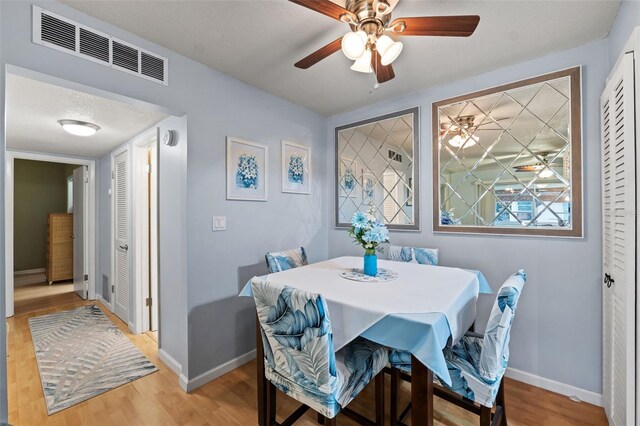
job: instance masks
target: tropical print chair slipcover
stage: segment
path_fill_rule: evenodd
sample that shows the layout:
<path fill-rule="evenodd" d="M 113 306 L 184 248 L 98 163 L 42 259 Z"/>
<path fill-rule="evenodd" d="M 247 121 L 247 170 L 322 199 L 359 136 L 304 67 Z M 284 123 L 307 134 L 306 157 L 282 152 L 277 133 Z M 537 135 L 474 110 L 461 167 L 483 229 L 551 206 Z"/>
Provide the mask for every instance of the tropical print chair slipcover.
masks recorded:
<path fill-rule="evenodd" d="M 299 249 L 292 249 L 279 252 L 270 252 L 265 255 L 267 266 L 270 273 L 275 273 L 307 265 L 307 257 L 304 248 L 300 247 Z"/>
<path fill-rule="evenodd" d="M 333 418 L 385 367 L 388 357 L 388 352 L 386 348 L 359 337 L 338 352 L 334 352 L 332 330 L 326 303 L 321 295 L 283 286 L 253 282 L 252 289 L 261 329 L 264 352 L 265 375 L 267 379 L 283 392 L 328 418 Z"/>
<path fill-rule="evenodd" d="M 408 262 L 437 266 L 438 264 L 438 249 L 406 247 L 401 247 L 392 245 L 387 248 L 388 254 L 388 260 Z"/>
<path fill-rule="evenodd" d="M 488 322 L 484 337 L 472 333 L 463 337 L 455 346 L 444 348 L 444 354 L 452 381 L 452 387 L 436 379 L 440 385 L 468 399 L 490 408 L 493 406 L 500 384 L 508 363 L 510 332 L 519 297 L 526 281 L 525 271 L 521 270 L 508 278 L 500 288 Z M 392 366 L 408 373 L 411 371 L 411 353 L 403 351 L 391 350 L 389 360 Z"/>

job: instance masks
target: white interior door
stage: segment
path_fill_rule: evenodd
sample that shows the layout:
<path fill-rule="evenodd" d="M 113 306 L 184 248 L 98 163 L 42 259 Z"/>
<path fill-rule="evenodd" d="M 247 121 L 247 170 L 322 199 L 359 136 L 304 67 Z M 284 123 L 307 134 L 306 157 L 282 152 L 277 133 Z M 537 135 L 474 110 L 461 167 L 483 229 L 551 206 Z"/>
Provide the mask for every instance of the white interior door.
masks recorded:
<path fill-rule="evenodd" d="M 87 235 L 86 228 L 86 205 L 88 185 L 87 170 L 86 166 L 77 167 L 73 172 L 73 274 L 74 290 L 82 299 L 87 299 L 88 285 L 88 278 L 86 264 L 87 257 L 85 252 L 86 248 L 85 240 Z"/>
<path fill-rule="evenodd" d="M 113 248 L 114 252 L 113 257 L 114 267 L 113 271 L 114 293 L 114 313 L 128 324 L 129 302 L 130 264 L 129 251 L 129 204 L 128 159 L 128 151 L 124 151 L 114 157 L 113 166 L 113 194 L 114 242 Z"/>
<path fill-rule="evenodd" d="M 627 54 L 613 72 L 601 98 L 603 229 L 603 402 L 610 424 L 620 426 L 635 424 L 635 354 L 636 272 L 636 181 L 634 64 L 633 53 Z"/>

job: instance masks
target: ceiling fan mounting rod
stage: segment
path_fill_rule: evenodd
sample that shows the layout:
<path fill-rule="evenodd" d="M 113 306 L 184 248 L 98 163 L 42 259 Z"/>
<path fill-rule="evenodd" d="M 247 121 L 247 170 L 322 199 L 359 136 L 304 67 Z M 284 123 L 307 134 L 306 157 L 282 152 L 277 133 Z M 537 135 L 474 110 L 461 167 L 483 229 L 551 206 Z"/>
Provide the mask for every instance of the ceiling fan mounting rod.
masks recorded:
<path fill-rule="evenodd" d="M 366 32 L 370 36 L 376 36 L 381 34 L 384 30 L 384 26 L 380 20 L 376 18 L 370 18 L 372 19 L 367 19 L 359 22 L 356 27 L 356 30 L 361 30 Z"/>

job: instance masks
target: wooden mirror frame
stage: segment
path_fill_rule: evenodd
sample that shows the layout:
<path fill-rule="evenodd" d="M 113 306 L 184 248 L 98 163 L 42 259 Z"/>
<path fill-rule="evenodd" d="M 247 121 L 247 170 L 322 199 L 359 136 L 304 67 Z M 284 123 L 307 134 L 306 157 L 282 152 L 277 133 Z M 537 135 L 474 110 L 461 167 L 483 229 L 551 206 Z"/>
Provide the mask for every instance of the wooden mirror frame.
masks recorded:
<path fill-rule="evenodd" d="M 433 198 L 433 232 L 452 233 L 491 234 L 583 238 L 583 204 L 582 181 L 582 144 L 581 99 L 581 66 L 571 68 L 467 94 L 433 103 L 432 114 Z M 570 77 L 570 108 L 571 130 L 570 138 L 571 156 L 571 228 L 565 229 L 560 228 L 546 229 L 542 227 L 527 228 L 519 227 L 463 226 L 441 225 L 440 189 L 440 168 L 439 147 L 440 131 L 439 108 L 452 104 L 548 81 L 564 77 Z"/>
<path fill-rule="evenodd" d="M 420 107 L 413 107 L 364 120 L 340 126 L 335 128 L 334 136 L 335 140 L 335 171 L 334 175 L 335 189 L 334 205 L 335 207 L 335 229 L 349 229 L 352 223 L 346 222 L 340 222 L 339 201 L 340 173 L 340 160 L 339 137 L 340 131 L 362 126 L 372 123 L 410 114 L 412 115 L 413 144 L 412 167 L 413 175 L 412 179 L 413 191 L 413 224 L 391 224 L 385 223 L 386 227 L 391 231 L 420 231 L 420 164 Z"/>

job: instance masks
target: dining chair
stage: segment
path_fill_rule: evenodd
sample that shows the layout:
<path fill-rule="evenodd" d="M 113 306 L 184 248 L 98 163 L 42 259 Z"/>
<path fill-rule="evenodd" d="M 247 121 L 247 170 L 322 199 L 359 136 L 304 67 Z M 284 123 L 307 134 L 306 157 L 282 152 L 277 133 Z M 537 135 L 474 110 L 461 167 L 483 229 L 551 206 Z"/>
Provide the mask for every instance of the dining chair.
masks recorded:
<path fill-rule="evenodd" d="M 397 261 L 417 263 L 427 265 L 438 266 L 438 249 L 410 247 L 403 247 L 390 245 L 387 249 L 387 260 Z"/>
<path fill-rule="evenodd" d="M 507 422 L 503 377 L 508 363 L 510 332 L 518 301 L 526 280 L 525 272 L 522 269 L 508 278 L 501 287 L 498 293 L 491 312 L 484 336 L 470 331 L 457 343 L 444 349 L 444 354 L 452 381 L 451 386 L 435 378 L 435 382 L 440 387 L 434 387 L 434 395 L 480 415 L 480 426 L 506 426 Z M 404 379 L 410 381 L 411 365 L 411 353 L 404 351 L 390 350 L 389 360 L 392 368 L 391 377 L 391 425 L 397 425 L 408 413 L 410 406 L 406 408 L 398 418 L 397 407 L 399 380 Z M 492 416 L 494 404 L 497 408 Z"/>
<path fill-rule="evenodd" d="M 300 247 L 299 249 L 293 249 L 276 252 L 270 252 L 265 255 L 266 263 L 270 273 L 275 273 L 307 265 L 308 263 L 306 253 L 304 247 Z"/>
<path fill-rule="evenodd" d="M 384 425 L 384 376 L 380 373 L 385 366 L 388 358 L 388 348 L 359 337 L 338 351 L 334 351 L 332 328 L 326 302 L 321 295 L 285 286 L 280 286 L 263 282 L 253 282 L 252 287 L 263 344 L 265 376 L 267 380 L 267 426 L 277 425 L 275 413 L 276 388 L 303 405 L 279 425 L 291 425 L 310 408 L 318 412 L 318 420 L 329 426 L 335 425 L 337 413 L 341 412 L 363 425 Z M 376 422 L 345 408 L 375 377 Z"/>

